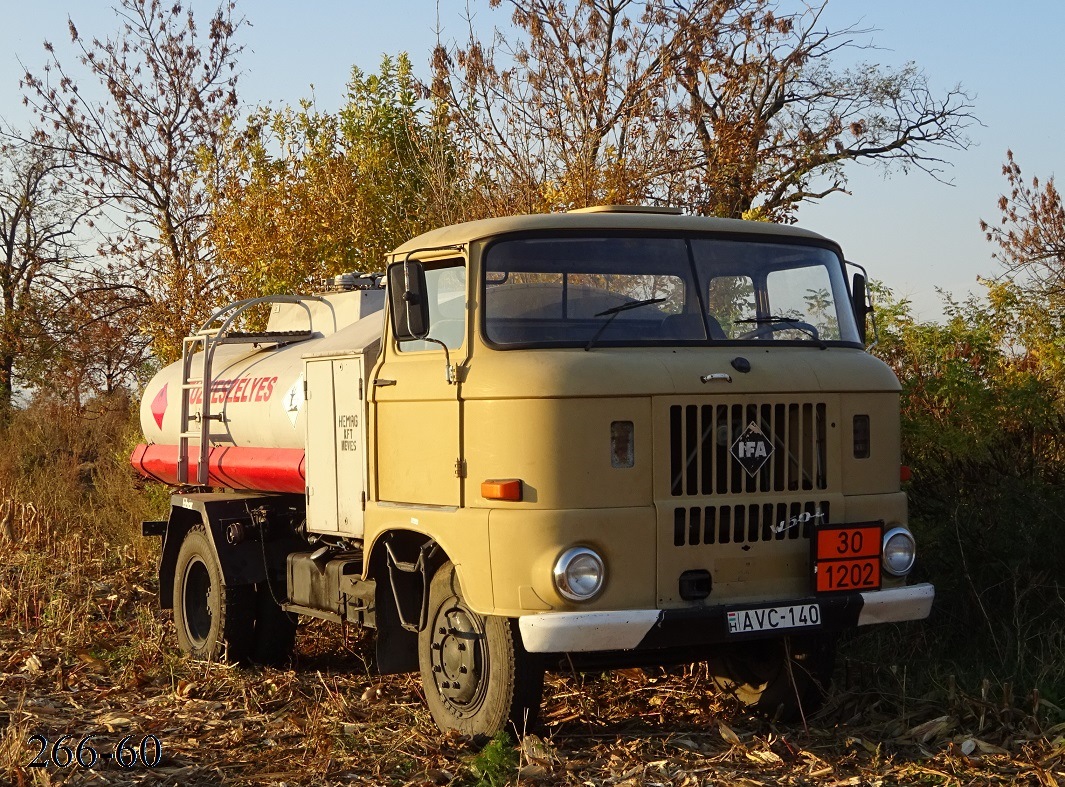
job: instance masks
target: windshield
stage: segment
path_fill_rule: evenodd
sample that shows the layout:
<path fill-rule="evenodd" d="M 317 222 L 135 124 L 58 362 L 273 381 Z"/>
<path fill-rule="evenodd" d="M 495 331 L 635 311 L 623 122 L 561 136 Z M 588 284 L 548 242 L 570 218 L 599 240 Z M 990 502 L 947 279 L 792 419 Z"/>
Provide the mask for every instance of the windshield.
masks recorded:
<path fill-rule="evenodd" d="M 620 346 L 760 342 L 859 343 L 839 257 L 829 248 L 789 243 L 709 238 L 575 236 L 502 240 L 489 247 L 485 261 L 484 336 L 495 346 Z"/>

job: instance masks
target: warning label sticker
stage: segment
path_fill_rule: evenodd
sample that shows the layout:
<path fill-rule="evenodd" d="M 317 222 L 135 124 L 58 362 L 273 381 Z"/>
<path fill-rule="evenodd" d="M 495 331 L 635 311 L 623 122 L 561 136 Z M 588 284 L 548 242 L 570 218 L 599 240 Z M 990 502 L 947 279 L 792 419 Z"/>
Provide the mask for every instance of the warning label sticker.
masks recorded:
<path fill-rule="evenodd" d="M 302 372 L 294 383 L 286 392 L 283 401 L 283 406 L 291 422 L 293 427 L 295 427 L 303 405 L 304 399 L 304 393 L 303 389 L 304 377 Z"/>

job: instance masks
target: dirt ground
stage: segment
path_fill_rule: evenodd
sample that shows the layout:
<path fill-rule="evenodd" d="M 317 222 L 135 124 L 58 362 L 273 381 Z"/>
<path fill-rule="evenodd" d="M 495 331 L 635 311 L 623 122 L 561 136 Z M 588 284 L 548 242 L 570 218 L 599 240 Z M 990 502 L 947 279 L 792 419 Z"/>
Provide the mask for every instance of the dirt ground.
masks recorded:
<path fill-rule="evenodd" d="M 1065 731 L 1061 711 L 1036 695 L 1015 696 L 1010 686 L 986 682 L 969 693 L 950 684 L 923 698 L 906 696 L 906 670 L 859 663 L 843 647 L 834 694 L 825 708 L 802 724 L 786 726 L 748 715 L 714 693 L 701 666 L 654 674 L 635 669 L 603 674 L 549 675 L 541 728 L 518 744 L 499 739 L 486 747 L 436 730 L 426 709 L 416 675 L 382 678 L 369 674 L 362 656 L 370 644 L 366 633 L 314 622 L 301 626 L 296 657 L 290 670 L 246 669 L 187 661 L 176 650 L 169 614 L 157 610 L 151 558 L 129 548 L 91 539 L 56 542 L 39 532 L 19 543 L 0 542 L 0 783 L 17 785 L 351 785 L 762 785 L 1065 784 Z"/>

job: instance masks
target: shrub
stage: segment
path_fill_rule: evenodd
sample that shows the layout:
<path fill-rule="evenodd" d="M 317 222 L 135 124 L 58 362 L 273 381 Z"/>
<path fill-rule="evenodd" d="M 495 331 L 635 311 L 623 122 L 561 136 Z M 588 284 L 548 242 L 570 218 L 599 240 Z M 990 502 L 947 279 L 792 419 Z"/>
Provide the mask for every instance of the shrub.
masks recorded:
<path fill-rule="evenodd" d="M 1065 666 L 1060 655 L 1065 644 L 1065 574 L 1059 558 L 1065 551 L 1065 443 L 1065 403 L 1061 374 L 1063 350 L 1054 311 L 1031 301 L 1012 285 L 990 284 L 987 302 L 972 298 L 960 305 L 948 299 L 944 324 L 915 323 L 907 303 L 886 297 L 879 354 L 894 368 L 903 385 L 902 418 L 904 461 L 914 469 L 909 491 L 911 524 L 918 536 L 920 560 L 915 572 L 937 584 L 937 600 L 930 622 L 898 645 L 897 661 L 933 665 L 931 671 L 1010 680 L 1025 692 L 1036 688 L 1059 703 L 1065 695 Z"/>

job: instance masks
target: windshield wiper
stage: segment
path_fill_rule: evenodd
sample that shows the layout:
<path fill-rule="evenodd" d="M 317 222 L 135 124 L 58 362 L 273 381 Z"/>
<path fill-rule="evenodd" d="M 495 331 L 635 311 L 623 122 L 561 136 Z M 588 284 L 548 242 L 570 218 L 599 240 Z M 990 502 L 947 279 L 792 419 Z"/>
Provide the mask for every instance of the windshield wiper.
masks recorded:
<path fill-rule="evenodd" d="M 657 297 L 629 302 L 612 307 L 595 314 L 595 318 L 609 315 L 609 318 L 591 338 L 585 347 L 585 351 L 589 351 L 597 340 L 611 323 L 616 316 L 622 312 L 657 303 L 663 302 L 668 299 L 664 297 Z"/>
<path fill-rule="evenodd" d="M 668 299 L 664 297 L 657 297 L 634 301 L 632 301 L 609 308 L 594 315 L 596 317 L 611 315 L 615 315 L 621 312 L 637 308 L 656 303 L 664 302 Z"/>
<path fill-rule="evenodd" d="M 826 349 L 827 345 L 820 339 L 817 329 L 812 325 L 807 322 L 798 319 L 774 315 L 769 316 L 735 320 L 734 323 L 741 324 L 774 325 L 781 324 L 799 331 L 809 336 L 818 343 L 821 349 Z M 750 333 L 757 333 L 758 329 Z"/>

